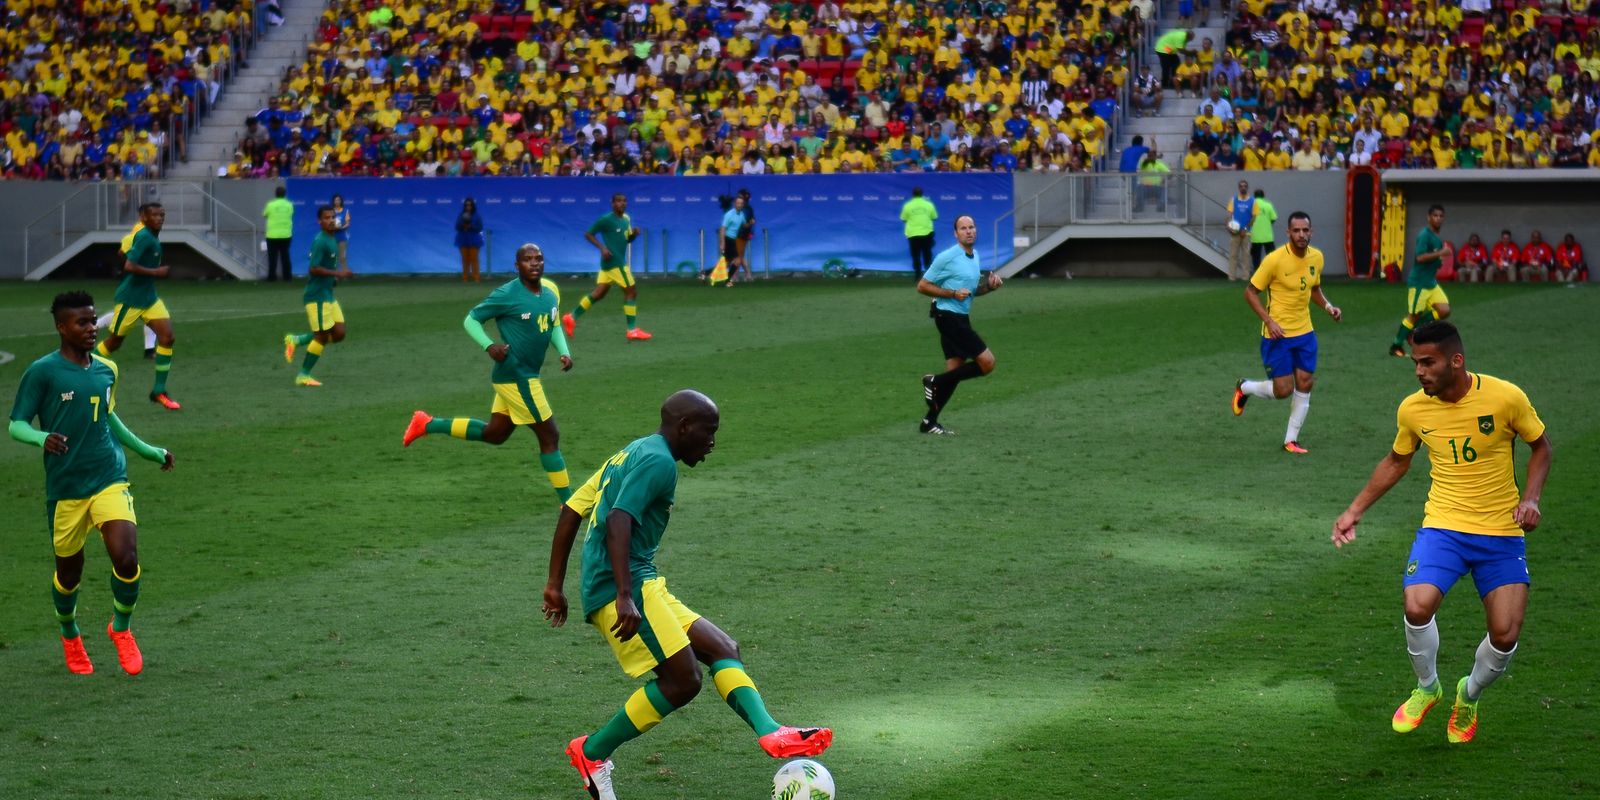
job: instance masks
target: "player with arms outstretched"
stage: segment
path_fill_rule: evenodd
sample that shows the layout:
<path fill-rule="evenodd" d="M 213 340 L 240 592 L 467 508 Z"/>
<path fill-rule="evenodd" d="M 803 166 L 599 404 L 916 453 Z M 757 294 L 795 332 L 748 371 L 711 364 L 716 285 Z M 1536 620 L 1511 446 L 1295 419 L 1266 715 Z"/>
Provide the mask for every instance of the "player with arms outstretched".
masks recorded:
<path fill-rule="evenodd" d="M 559 431 L 539 378 L 548 349 L 554 344 L 564 372 L 574 365 L 559 321 L 560 294 L 554 282 L 544 279 L 544 256 L 537 244 L 523 244 L 516 252 L 517 278 L 501 286 L 470 311 L 462 323 L 468 334 L 495 363 L 491 377 L 495 394 L 489 423 L 465 417 L 436 418 L 423 411 L 416 410 L 403 436 L 403 446 L 431 433 L 446 433 L 456 438 L 498 445 L 506 441 L 518 425 L 528 425 L 538 438 L 541 464 L 560 501 L 571 495 L 569 475 L 559 445 Z M 493 319 L 506 343 L 495 343 L 484 330 L 483 323 Z"/>
<path fill-rule="evenodd" d="M 1401 402 L 1397 414 L 1398 430 L 1390 453 L 1377 465 L 1368 482 L 1333 525 L 1332 541 L 1339 548 L 1353 540 L 1362 515 L 1405 475 L 1420 444 L 1428 448 L 1432 480 L 1422 523 L 1411 549 L 1403 580 L 1405 637 L 1418 685 L 1393 715 L 1392 728 L 1401 734 L 1415 730 L 1442 696 L 1436 665 L 1440 639 L 1435 615 L 1446 593 L 1463 574 L 1471 574 L 1485 611 L 1488 632 L 1477 649 L 1471 672 L 1457 682 L 1454 707 L 1447 725 L 1448 742 L 1468 742 L 1476 735 L 1480 694 L 1505 671 L 1517 645 L 1527 605 L 1529 584 L 1524 534 L 1542 521 L 1539 503 L 1553 452 L 1543 423 L 1522 389 L 1506 381 L 1467 371 L 1461 337 L 1453 324 L 1438 321 L 1419 326 L 1412 335 L 1412 358 L 1421 389 Z M 1525 489 L 1519 494 L 1513 451 L 1517 438 L 1531 446 Z"/>
<path fill-rule="evenodd" d="M 711 621 L 696 614 L 669 592 L 654 563 L 675 497 L 679 461 L 692 468 L 711 452 L 720 422 L 719 409 L 708 397 L 690 389 L 669 396 L 661 409 L 661 426 L 655 434 L 636 440 L 610 458 L 563 506 L 552 542 L 550 569 L 543 600 L 544 614 L 554 627 L 563 625 L 569 611 L 563 588 L 568 558 L 580 525 L 586 526 L 582 557 L 582 602 L 586 620 L 607 640 L 624 671 L 634 679 L 654 671 L 656 677 L 634 692 L 614 717 L 596 732 L 572 739 L 566 750 L 592 799 L 615 800 L 609 756 L 622 744 L 653 728 L 668 714 L 690 702 L 702 688 L 701 664 L 705 665 L 721 698 L 757 733 L 759 746 L 773 758 L 820 755 L 832 742 L 831 729 L 783 727 L 773 719 L 743 665 L 738 644 Z"/>
<path fill-rule="evenodd" d="M 1266 255 L 1243 291 L 1251 310 L 1262 320 L 1260 352 L 1269 379 L 1260 381 L 1238 380 L 1231 403 L 1234 416 L 1241 415 L 1250 396 L 1279 400 L 1294 394 L 1282 449 L 1296 455 L 1309 452 L 1299 443 L 1299 435 L 1309 410 L 1310 394 L 1314 384 L 1319 346 L 1307 303 L 1317 302 L 1336 322 L 1342 320 L 1342 310 L 1330 303 L 1321 286 L 1324 263 L 1323 252 L 1309 245 L 1313 232 L 1309 215 L 1298 210 L 1288 217 L 1288 244 Z M 1260 294 L 1266 291 L 1268 302 L 1264 306 Z"/>
<path fill-rule="evenodd" d="M 96 354 L 96 316 L 93 298 L 83 291 L 58 294 L 51 307 L 60 342 L 59 349 L 33 362 L 23 374 L 11 412 L 9 430 L 12 439 L 44 449 L 46 509 L 52 525 L 55 565 L 52 593 L 68 670 L 79 675 L 94 672 L 76 621 L 77 596 L 84 565 L 83 549 L 91 527 L 100 531 L 112 566 L 113 615 L 107 630 L 124 671 L 137 675 L 143 668 L 143 657 L 130 629 L 131 617 L 139 596 L 141 572 L 137 552 L 137 522 L 127 475 L 123 446 L 171 471 L 174 457 L 166 450 L 146 444 L 131 432 L 115 414 L 117 371 L 115 362 Z M 32 427 L 36 417 L 41 427 Z"/>

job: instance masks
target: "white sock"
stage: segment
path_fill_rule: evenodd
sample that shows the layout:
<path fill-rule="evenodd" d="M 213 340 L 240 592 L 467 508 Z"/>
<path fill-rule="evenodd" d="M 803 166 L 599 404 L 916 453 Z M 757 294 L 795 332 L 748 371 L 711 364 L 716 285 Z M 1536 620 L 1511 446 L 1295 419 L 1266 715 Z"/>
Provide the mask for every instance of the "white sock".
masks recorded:
<path fill-rule="evenodd" d="M 144 329 L 144 348 L 148 350 L 152 349 L 156 346 L 157 338 L 155 331 L 147 325 Z"/>
<path fill-rule="evenodd" d="M 1476 701 L 1482 691 L 1494 682 L 1506 669 L 1510 660 L 1517 648 L 1514 644 L 1510 651 L 1501 651 L 1494 647 L 1487 634 L 1477 649 L 1474 663 L 1467 681 L 1466 693 L 1468 701 Z"/>
<path fill-rule="evenodd" d="M 1299 435 L 1309 409 L 1310 393 L 1295 390 L 1292 394 L 1290 415 L 1284 441 L 1286 443 L 1298 441 Z"/>
<path fill-rule="evenodd" d="M 96 319 L 96 328 L 106 328 L 110 326 L 113 316 L 113 312 L 107 312 Z"/>
<path fill-rule="evenodd" d="M 1271 381 L 1244 381 L 1239 387 L 1246 395 L 1268 399 L 1275 399 Z"/>
<path fill-rule="evenodd" d="M 1435 619 L 1431 618 L 1424 626 L 1418 627 L 1412 625 L 1409 620 L 1405 620 L 1405 635 L 1408 653 L 1418 680 L 1418 686 L 1423 688 L 1435 685 L 1438 679 L 1436 665 L 1437 655 L 1440 644 L 1439 635 Z"/>

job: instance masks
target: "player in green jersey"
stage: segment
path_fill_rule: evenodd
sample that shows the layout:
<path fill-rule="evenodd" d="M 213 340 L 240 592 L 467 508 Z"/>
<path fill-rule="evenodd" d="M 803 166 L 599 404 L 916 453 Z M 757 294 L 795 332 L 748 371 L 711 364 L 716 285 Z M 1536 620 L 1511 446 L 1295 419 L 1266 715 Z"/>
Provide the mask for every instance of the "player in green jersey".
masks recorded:
<path fill-rule="evenodd" d="M 668 397 L 661 409 L 661 426 L 655 434 L 634 441 L 615 455 L 563 505 L 552 542 L 550 568 L 543 599 L 544 617 L 559 628 L 569 613 L 563 585 L 568 559 L 580 525 L 586 528 L 581 561 L 583 610 L 586 618 L 609 644 L 625 673 L 636 679 L 653 671 L 656 677 L 635 691 L 610 721 L 594 733 L 573 739 L 566 747 L 567 756 L 580 773 L 592 799 L 614 800 L 609 756 L 622 744 L 658 725 L 666 715 L 690 702 L 701 689 L 700 663 L 705 665 L 721 698 L 757 733 L 759 746 L 773 758 L 819 755 L 833 742 L 831 729 L 784 727 L 773 719 L 743 665 L 738 644 L 711 621 L 695 613 L 670 593 L 654 562 L 674 501 L 679 461 L 692 468 L 706 458 L 714 447 L 721 414 L 713 401 L 695 390 L 682 390 Z"/>
<path fill-rule="evenodd" d="M 446 433 L 454 437 L 499 445 L 509 438 L 518 425 L 528 425 L 538 437 L 541 464 L 560 500 L 565 501 L 571 493 L 569 476 L 559 446 L 559 432 L 539 378 L 548 349 L 554 345 L 564 372 L 573 366 L 559 317 L 559 292 L 554 282 L 544 279 L 544 256 L 539 246 L 530 243 L 520 246 L 515 256 L 518 278 L 501 286 L 468 313 L 463 324 L 469 335 L 495 363 L 491 376 L 495 394 L 489 423 L 466 417 L 436 418 L 421 410 L 415 411 L 403 437 L 403 447 L 430 433 Z M 493 319 L 505 343 L 495 343 L 484 330 L 483 323 Z"/>
<path fill-rule="evenodd" d="M 10 416 L 9 432 L 13 439 L 44 449 L 46 508 L 52 527 L 55 567 L 52 591 L 67 667 L 77 675 L 93 672 L 76 620 L 77 592 L 80 587 L 84 563 L 83 549 L 91 528 L 100 530 L 112 567 L 113 617 L 107 629 L 123 669 L 133 675 L 142 671 L 142 655 L 129 627 L 140 589 L 140 569 L 137 552 L 136 521 L 127 475 L 123 446 L 170 471 L 174 465 L 169 451 L 143 443 L 115 415 L 117 369 L 115 362 L 96 354 L 96 315 L 92 296 L 77 290 L 56 296 L 51 309 L 61 344 L 59 349 L 33 362 L 23 374 Z"/>
<path fill-rule="evenodd" d="M 637 326 L 637 286 L 628 261 L 628 245 L 639 235 L 639 230 L 632 226 L 630 217 L 626 214 L 627 200 L 625 194 L 617 193 L 612 197 L 612 211 L 596 220 L 584 235 L 586 239 L 600 251 L 601 264 L 593 291 L 580 300 L 579 305 L 561 319 L 566 335 L 574 334 L 576 321 L 595 303 L 603 299 L 612 284 L 621 287 L 624 293 L 624 308 L 627 340 L 650 340 L 652 335 Z"/>
<path fill-rule="evenodd" d="M 317 387 L 323 385 L 311 376 L 311 372 L 327 345 L 343 341 L 346 335 L 344 314 L 333 292 L 339 278 L 351 278 L 353 272 L 339 265 L 339 247 L 334 234 L 338 230 L 335 211 L 329 204 L 318 208 L 319 233 L 314 240 L 310 255 L 307 284 L 302 296 L 311 330 L 302 334 L 287 334 L 283 337 L 285 362 L 292 363 L 296 346 L 304 345 L 306 350 L 302 366 L 295 379 L 295 385 Z"/>
<path fill-rule="evenodd" d="M 171 366 L 175 341 L 168 310 L 157 294 L 155 280 L 169 275 L 169 267 L 163 264 L 159 234 L 164 223 L 165 213 L 161 203 L 141 204 L 139 211 L 141 227 L 134 230 L 125 250 L 123 268 L 124 276 L 116 291 L 114 307 L 108 335 L 95 349 L 98 354 L 109 358 L 120 346 L 125 336 L 142 325 L 146 325 L 156 333 L 155 359 L 155 379 L 149 398 L 167 409 L 176 410 L 182 407 L 167 392 L 166 385 Z"/>
<path fill-rule="evenodd" d="M 1407 312 L 1400 324 L 1389 351 L 1392 356 L 1406 358 L 1405 342 L 1418 325 L 1435 320 L 1443 320 L 1450 315 L 1449 301 L 1438 281 L 1436 274 L 1447 258 L 1453 259 L 1453 249 L 1440 236 L 1445 211 L 1442 205 L 1434 204 L 1428 211 L 1426 226 L 1418 233 L 1415 242 L 1412 265 L 1407 275 Z"/>

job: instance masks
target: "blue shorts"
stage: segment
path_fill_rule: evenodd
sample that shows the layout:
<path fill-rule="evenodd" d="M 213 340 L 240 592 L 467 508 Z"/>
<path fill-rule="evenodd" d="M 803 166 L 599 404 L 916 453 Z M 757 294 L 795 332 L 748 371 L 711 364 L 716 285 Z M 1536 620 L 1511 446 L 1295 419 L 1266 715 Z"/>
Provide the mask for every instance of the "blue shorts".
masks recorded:
<path fill-rule="evenodd" d="M 1420 584 L 1432 584 L 1445 594 L 1461 576 L 1470 572 L 1481 598 L 1502 585 L 1532 583 L 1525 559 L 1525 538 L 1521 536 L 1496 536 L 1464 533 L 1440 528 L 1420 528 L 1411 549 L 1403 581 L 1405 587 Z"/>
<path fill-rule="evenodd" d="M 1260 347 L 1261 356 L 1268 377 L 1273 378 L 1292 375 L 1296 369 L 1309 373 L 1315 373 L 1317 364 L 1318 344 L 1316 335 L 1314 331 L 1302 335 L 1275 340 L 1263 336 Z"/>
<path fill-rule="evenodd" d="M 1194 4 L 1193 0 L 1179 0 L 1178 7 L 1178 11 L 1180 18 L 1192 16 L 1194 12 Z"/>

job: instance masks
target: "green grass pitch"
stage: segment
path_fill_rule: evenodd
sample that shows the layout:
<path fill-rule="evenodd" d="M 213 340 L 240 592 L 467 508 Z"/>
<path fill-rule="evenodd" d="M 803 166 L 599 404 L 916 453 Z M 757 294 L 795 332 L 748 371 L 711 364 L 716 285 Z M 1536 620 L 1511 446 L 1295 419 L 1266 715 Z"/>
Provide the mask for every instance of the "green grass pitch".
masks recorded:
<path fill-rule="evenodd" d="M 1299 458 L 1278 451 L 1288 404 L 1253 400 L 1241 419 L 1226 410 L 1235 378 L 1259 375 L 1256 331 L 1237 284 L 1191 281 L 1017 281 L 975 303 L 975 325 L 999 356 L 995 375 L 963 386 L 943 419 L 959 437 L 919 437 L 920 375 L 942 364 L 925 305 L 906 280 L 763 282 L 730 290 L 645 282 L 639 316 L 655 341 L 626 343 L 616 291 L 580 322 L 573 372 L 546 374 L 575 482 L 621 445 L 656 428 L 659 401 L 681 386 L 705 390 L 724 411 L 717 451 L 682 478 L 660 565 L 677 595 L 739 639 L 750 671 L 780 721 L 834 726 L 838 742 L 824 757 L 845 798 L 1593 797 L 1600 789 L 1595 474 L 1600 469 L 1593 289 L 1451 286 L 1472 367 L 1520 383 L 1543 415 L 1556 449 L 1541 528 L 1528 538 L 1534 587 L 1521 647 L 1507 675 L 1484 696 L 1478 742 L 1448 746 L 1442 705 L 1414 735 L 1392 734 L 1387 719 L 1413 683 L 1401 630 L 1399 581 L 1427 485 L 1426 460 L 1368 515 L 1353 546 L 1335 551 L 1328 530 L 1390 444 L 1396 403 L 1417 386 L 1407 364 L 1384 354 L 1403 305 L 1400 286 L 1329 285 L 1347 320 L 1338 326 L 1317 311 L 1323 361 Z M 526 429 L 499 448 L 434 436 L 402 450 L 399 437 L 412 410 L 487 417 L 489 364 L 460 329 L 460 319 L 494 284 L 356 279 L 339 288 L 351 335 L 317 366 L 323 389 L 294 388 L 280 335 L 305 328 L 299 285 L 163 284 L 178 338 L 170 387 L 185 409 L 165 413 L 144 400 L 152 373 L 133 338 L 121 353 L 120 415 L 137 434 L 176 453 L 175 473 L 132 462 L 145 582 L 134 624 L 147 659 L 143 676 L 122 676 L 103 630 L 111 602 L 104 549 L 92 539 L 79 613 L 97 673 L 82 679 L 65 672 L 52 614 L 39 451 L 9 441 L 0 452 L 0 798 L 581 798 L 562 745 L 606 720 L 633 690 L 596 634 L 579 622 L 551 631 L 538 612 L 556 506 Z M 776 764 L 708 686 L 697 701 L 615 755 L 621 798 L 765 798 Z M 0 296 L 0 390 L 9 403 L 23 367 L 57 345 L 45 308 L 64 284 L 7 285 Z M 1484 626 L 1470 582 L 1462 582 L 1441 610 L 1441 677 L 1450 685 L 1467 670 Z M 588 279 L 560 281 L 569 308 Z M 89 287 L 109 310 L 112 284 Z"/>

